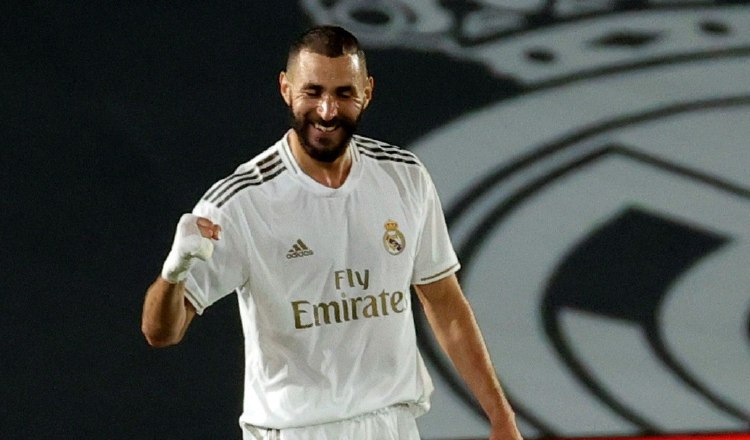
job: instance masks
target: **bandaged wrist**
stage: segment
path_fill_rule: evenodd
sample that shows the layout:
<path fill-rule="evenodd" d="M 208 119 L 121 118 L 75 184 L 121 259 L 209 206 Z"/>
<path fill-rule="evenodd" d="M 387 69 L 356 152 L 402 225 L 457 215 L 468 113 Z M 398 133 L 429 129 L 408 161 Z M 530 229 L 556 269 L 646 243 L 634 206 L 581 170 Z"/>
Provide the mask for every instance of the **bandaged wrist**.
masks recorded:
<path fill-rule="evenodd" d="M 185 280 L 189 270 L 196 258 L 204 261 L 209 259 L 213 252 L 213 244 L 210 239 L 202 236 L 197 225 L 197 221 L 198 217 L 192 214 L 184 214 L 178 223 L 172 248 L 167 257 L 162 268 L 161 277 L 172 283 L 177 283 Z"/>
<path fill-rule="evenodd" d="M 175 249 L 171 250 L 166 259 L 162 268 L 161 277 L 167 281 L 174 284 L 184 281 L 186 278 L 189 270 L 192 265 L 193 258 L 189 257 L 182 257 Z"/>

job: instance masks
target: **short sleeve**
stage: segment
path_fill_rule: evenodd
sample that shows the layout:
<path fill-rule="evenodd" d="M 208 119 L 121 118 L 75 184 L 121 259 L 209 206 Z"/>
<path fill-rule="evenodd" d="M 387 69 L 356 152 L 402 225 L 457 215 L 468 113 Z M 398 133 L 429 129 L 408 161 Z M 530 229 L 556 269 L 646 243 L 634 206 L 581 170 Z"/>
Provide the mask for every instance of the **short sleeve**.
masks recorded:
<path fill-rule="evenodd" d="M 422 227 L 416 253 L 412 284 L 428 284 L 441 279 L 454 273 L 460 269 L 460 264 L 450 239 L 441 203 L 435 187 L 427 171 L 423 167 L 421 175 L 422 196 L 423 204 L 423 216 Z"/>
<path fill-rule="evenodd" d="M 220 225 L 222 229 L 219 240 L 214 241 L 214 250 L 211 258 L 207 261 L 196 261 L 191 268 L 186 279 L 186 296 L 196 309 L 198 314 L 202 314 L 205 309 L 217 301 L 230 294 L 247 281 L 247 271 L 248 257 L 243 250 L 248 248 L 244 245 L 245 240 L 237 224 L 225 210 L 216 209 L 214 205 L 204 201 L 200 201 L 193 210 L 193 214 L 210 219 L 214 223 Z"/>

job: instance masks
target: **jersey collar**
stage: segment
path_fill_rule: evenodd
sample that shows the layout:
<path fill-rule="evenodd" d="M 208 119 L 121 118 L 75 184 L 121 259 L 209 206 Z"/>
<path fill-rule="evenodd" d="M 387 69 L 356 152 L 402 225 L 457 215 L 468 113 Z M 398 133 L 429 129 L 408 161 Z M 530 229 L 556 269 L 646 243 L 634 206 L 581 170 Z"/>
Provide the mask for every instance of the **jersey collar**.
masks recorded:
<path fill-rule="evenodd" d="M 343 185 L 338 188 L 331 188 L 319 183 L 303 172 L 294 156 L 288 139 L 291 132 L 291 128 L 281 139 L 279 151 L 281 158 L 285 164 L 292 173 L 296 181 L 300 183 L 305 189 L 327 196 L 337 196 L 347 194 L 355 187 L 361 173 L 361 157 L 355 141 L 356 136 L 353 136 L 348 146 L 346 154 L 349 154 L 352 160 L 351 168 L 348 176 Z"/>

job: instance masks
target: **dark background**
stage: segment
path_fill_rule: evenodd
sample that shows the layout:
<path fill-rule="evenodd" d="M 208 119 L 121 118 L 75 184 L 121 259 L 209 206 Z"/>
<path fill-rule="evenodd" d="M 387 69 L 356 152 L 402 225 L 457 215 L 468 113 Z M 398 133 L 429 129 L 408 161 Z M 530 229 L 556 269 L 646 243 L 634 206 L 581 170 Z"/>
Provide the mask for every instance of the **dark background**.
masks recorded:
<path fill-rule="evenodd" d="M 237 421 L 241 408 L 243 354 L 240 329 L 234 296 L 220 302 L 195 321 L 181 346 L 156 350 L 147 346 L 140 332 L 141 304 L 146 288 L 159 272 L 180 214 L 189 211 L 208 186 L 278 139 L 287 128 L 287 113 L 276 87 L 289 41 L 310 24 L 293 0 L 266 2 L 27 2 L 4 9 L 0 80 L 1 178 L 3 190 L 2 295 L 0 382 L 0 438 L 171 439 L 240 438 Z M 511 84 L 501 83 L 477 65 L 461 64 L 436 54 L 369 50 L 369 68 L 376 80 L 375 98 L 359 132 L 407 147 L 411 140 L 467 110 L 492 102 L 514 90 Z"/>

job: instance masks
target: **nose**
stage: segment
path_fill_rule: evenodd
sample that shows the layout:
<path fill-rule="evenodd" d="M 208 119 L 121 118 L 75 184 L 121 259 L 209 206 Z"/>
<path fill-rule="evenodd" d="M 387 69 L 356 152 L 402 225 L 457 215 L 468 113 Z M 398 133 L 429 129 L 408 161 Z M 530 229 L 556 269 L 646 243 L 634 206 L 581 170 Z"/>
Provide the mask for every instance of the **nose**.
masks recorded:
<path fill-rule="evenodd" d="M 337 116 L 338 110 L 338 104 L 337 100 L 333 97 L 329 95 L 325 95 L 320 99 L 317 110 L 319 115 L 322 119 L 327 121 L 332 119 Z"/>

